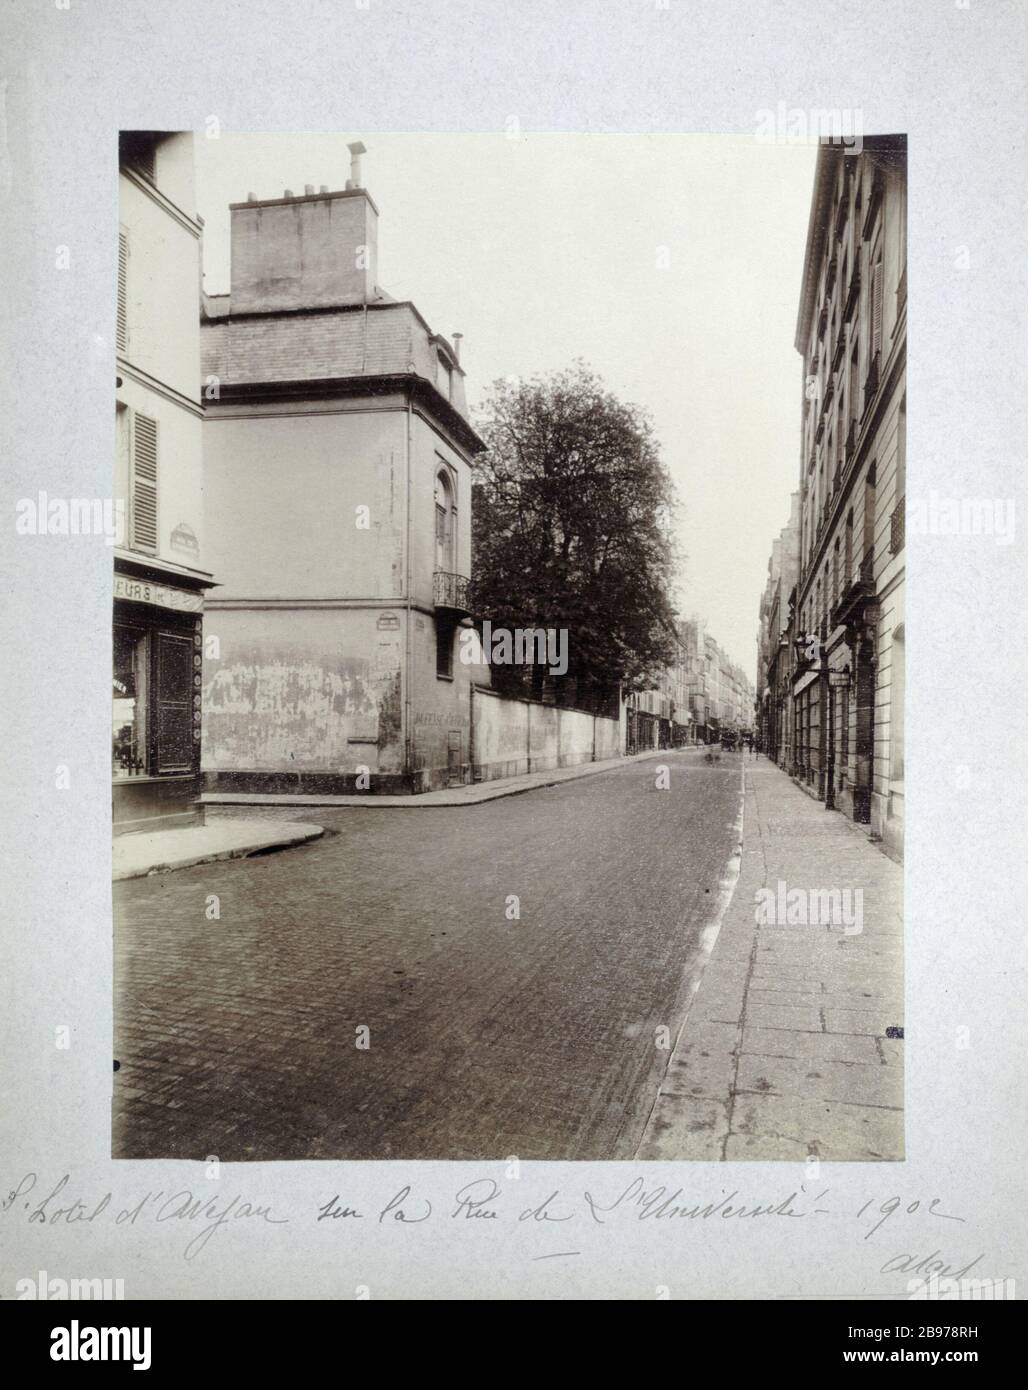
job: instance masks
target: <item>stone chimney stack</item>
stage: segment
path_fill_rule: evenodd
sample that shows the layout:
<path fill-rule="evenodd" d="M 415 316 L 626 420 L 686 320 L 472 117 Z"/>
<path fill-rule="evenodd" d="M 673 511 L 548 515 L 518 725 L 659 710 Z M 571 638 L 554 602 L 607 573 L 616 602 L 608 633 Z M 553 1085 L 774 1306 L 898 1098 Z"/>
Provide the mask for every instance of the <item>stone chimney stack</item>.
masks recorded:
<path fill-rule="evenodd" d="M 346 189 L 330 193 L 324 185 L 317 194 L 309 184 L 301 197 L 289 190 L 280 198 L 231 204 L 231 314 L 240 314 L 359 305 L 372 301 L 376 290 L 378 210 L 366 189 L 354 185 L 354 173 L 359 180 L 361 147 L 351 146 L 351 178 Z"/>

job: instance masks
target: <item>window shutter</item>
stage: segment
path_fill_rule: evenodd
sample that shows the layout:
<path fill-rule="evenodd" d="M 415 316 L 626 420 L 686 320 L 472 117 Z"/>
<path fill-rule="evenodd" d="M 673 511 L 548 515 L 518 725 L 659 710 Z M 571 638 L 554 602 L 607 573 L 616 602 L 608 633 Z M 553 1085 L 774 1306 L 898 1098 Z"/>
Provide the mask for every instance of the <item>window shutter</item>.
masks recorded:
<path fill-rule="evenodd" d="M 156 712 L 156 773 L 191 772 L 193 764 L 193 751 L 191 703 L 194 642 L 191 636 L 159 631 L 157 635 Z"/>
<path fill-rule="evenodd" d="M 883 268 L 880 254 L 874 265 L 872 288 L 872 338 L 871 349 L 872 357 L 880 353 L 882 340 L 883 288 Z"/>
<path fill-rule="evenodd" d="M 125 352 L 127 348 L 127 279 L 128 237 L 123 233 L 119 233 L 117 296 L 116 348 L 118 352 Z"/>
<path fill-rule="evenodd" d="M 132 548 L 153 553 L 157 550 L 158 429 L 156 420 L 138 413 L 134 416 L 131 507 Z"/>

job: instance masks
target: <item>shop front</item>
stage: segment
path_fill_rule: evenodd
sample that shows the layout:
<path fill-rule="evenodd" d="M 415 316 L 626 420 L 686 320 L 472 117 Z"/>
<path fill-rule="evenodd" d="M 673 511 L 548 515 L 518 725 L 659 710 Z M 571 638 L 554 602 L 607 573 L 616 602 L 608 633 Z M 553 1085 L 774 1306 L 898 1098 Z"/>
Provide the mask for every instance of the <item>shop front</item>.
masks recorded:
<path fill-rule="evenodd" d="M 157 566 L 117 560 L 114 580 L 112 767 L 114 834 L 157 830 L 203 823 L 200 802 L 201 693 L 203 647 L 202 614 L 204 585 L 192 576 L 174 573 L 174 582 Z"/>

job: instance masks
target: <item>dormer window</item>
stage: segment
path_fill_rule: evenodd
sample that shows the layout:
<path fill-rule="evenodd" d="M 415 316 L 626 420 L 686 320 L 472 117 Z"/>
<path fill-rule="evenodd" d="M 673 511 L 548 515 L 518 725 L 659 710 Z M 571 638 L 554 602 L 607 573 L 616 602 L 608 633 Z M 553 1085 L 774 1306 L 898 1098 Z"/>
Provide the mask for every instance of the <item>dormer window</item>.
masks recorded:
<path fill-rule="evenodd" d="M 437 388 L 448 401 L 451 399 L 452 387 L 452 368 L 446 356 L 441 352 L 437 352 L 436 379 Z"/>

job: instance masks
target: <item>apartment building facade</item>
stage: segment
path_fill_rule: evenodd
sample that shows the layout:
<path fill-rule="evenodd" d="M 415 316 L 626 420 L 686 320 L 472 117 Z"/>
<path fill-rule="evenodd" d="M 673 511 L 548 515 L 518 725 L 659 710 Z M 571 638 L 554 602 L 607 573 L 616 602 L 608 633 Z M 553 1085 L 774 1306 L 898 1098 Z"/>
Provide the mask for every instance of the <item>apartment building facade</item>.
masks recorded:
<path fill-rule="evenodd" d="M 724 730 L 738 732 L 751 729 L 753 719 L 754 689 L 741 667 L 730 658 L 707 629 L 706 620 L 693 617 L 678 624 L 681 659 L 681 688 L 690 713 L 688 741 L 696 743 L 716 742 Z"/>
<path fill-rule="evenodd" d="M 906 137 L 865 137 L 859 154 L 826 142 L 819 150 L 806 250 L 795 346 L 803 358 L 800 548 L 795 621 L 793 695 L 793 770 L 805 788 L 859 822 L 866 822 L 896 854 L 902 851 L 904 810 L 903 725 L 905 594 L 904 511 L 906 458 Z"/>
<path fill-rule="evenodd" d="M 768 575 L 760 605 L 755 713 L 756 732 L 762 751 L 783 767 L 791 767 L 793 730 L 791 685 L 796 587 L 798 576 L 800 531 L 800 496 L 796 491 L 791 495 L 789 519 L 774 541 L 768 563 Z"/>
<path fill-rule="evenodd" d="M 200 823 L 201 678 L 204 594 L 215 582 L 208 566 L 204 532 L 199 316 L 202 224 L 196 213 L 192 134 L 123 131 L 119 151 L 119 218 L 116 347 L 116 446 L 114 494 L 122 517 L 114 552 L 112 790 L 114 833 L 161 829 Z"/>

